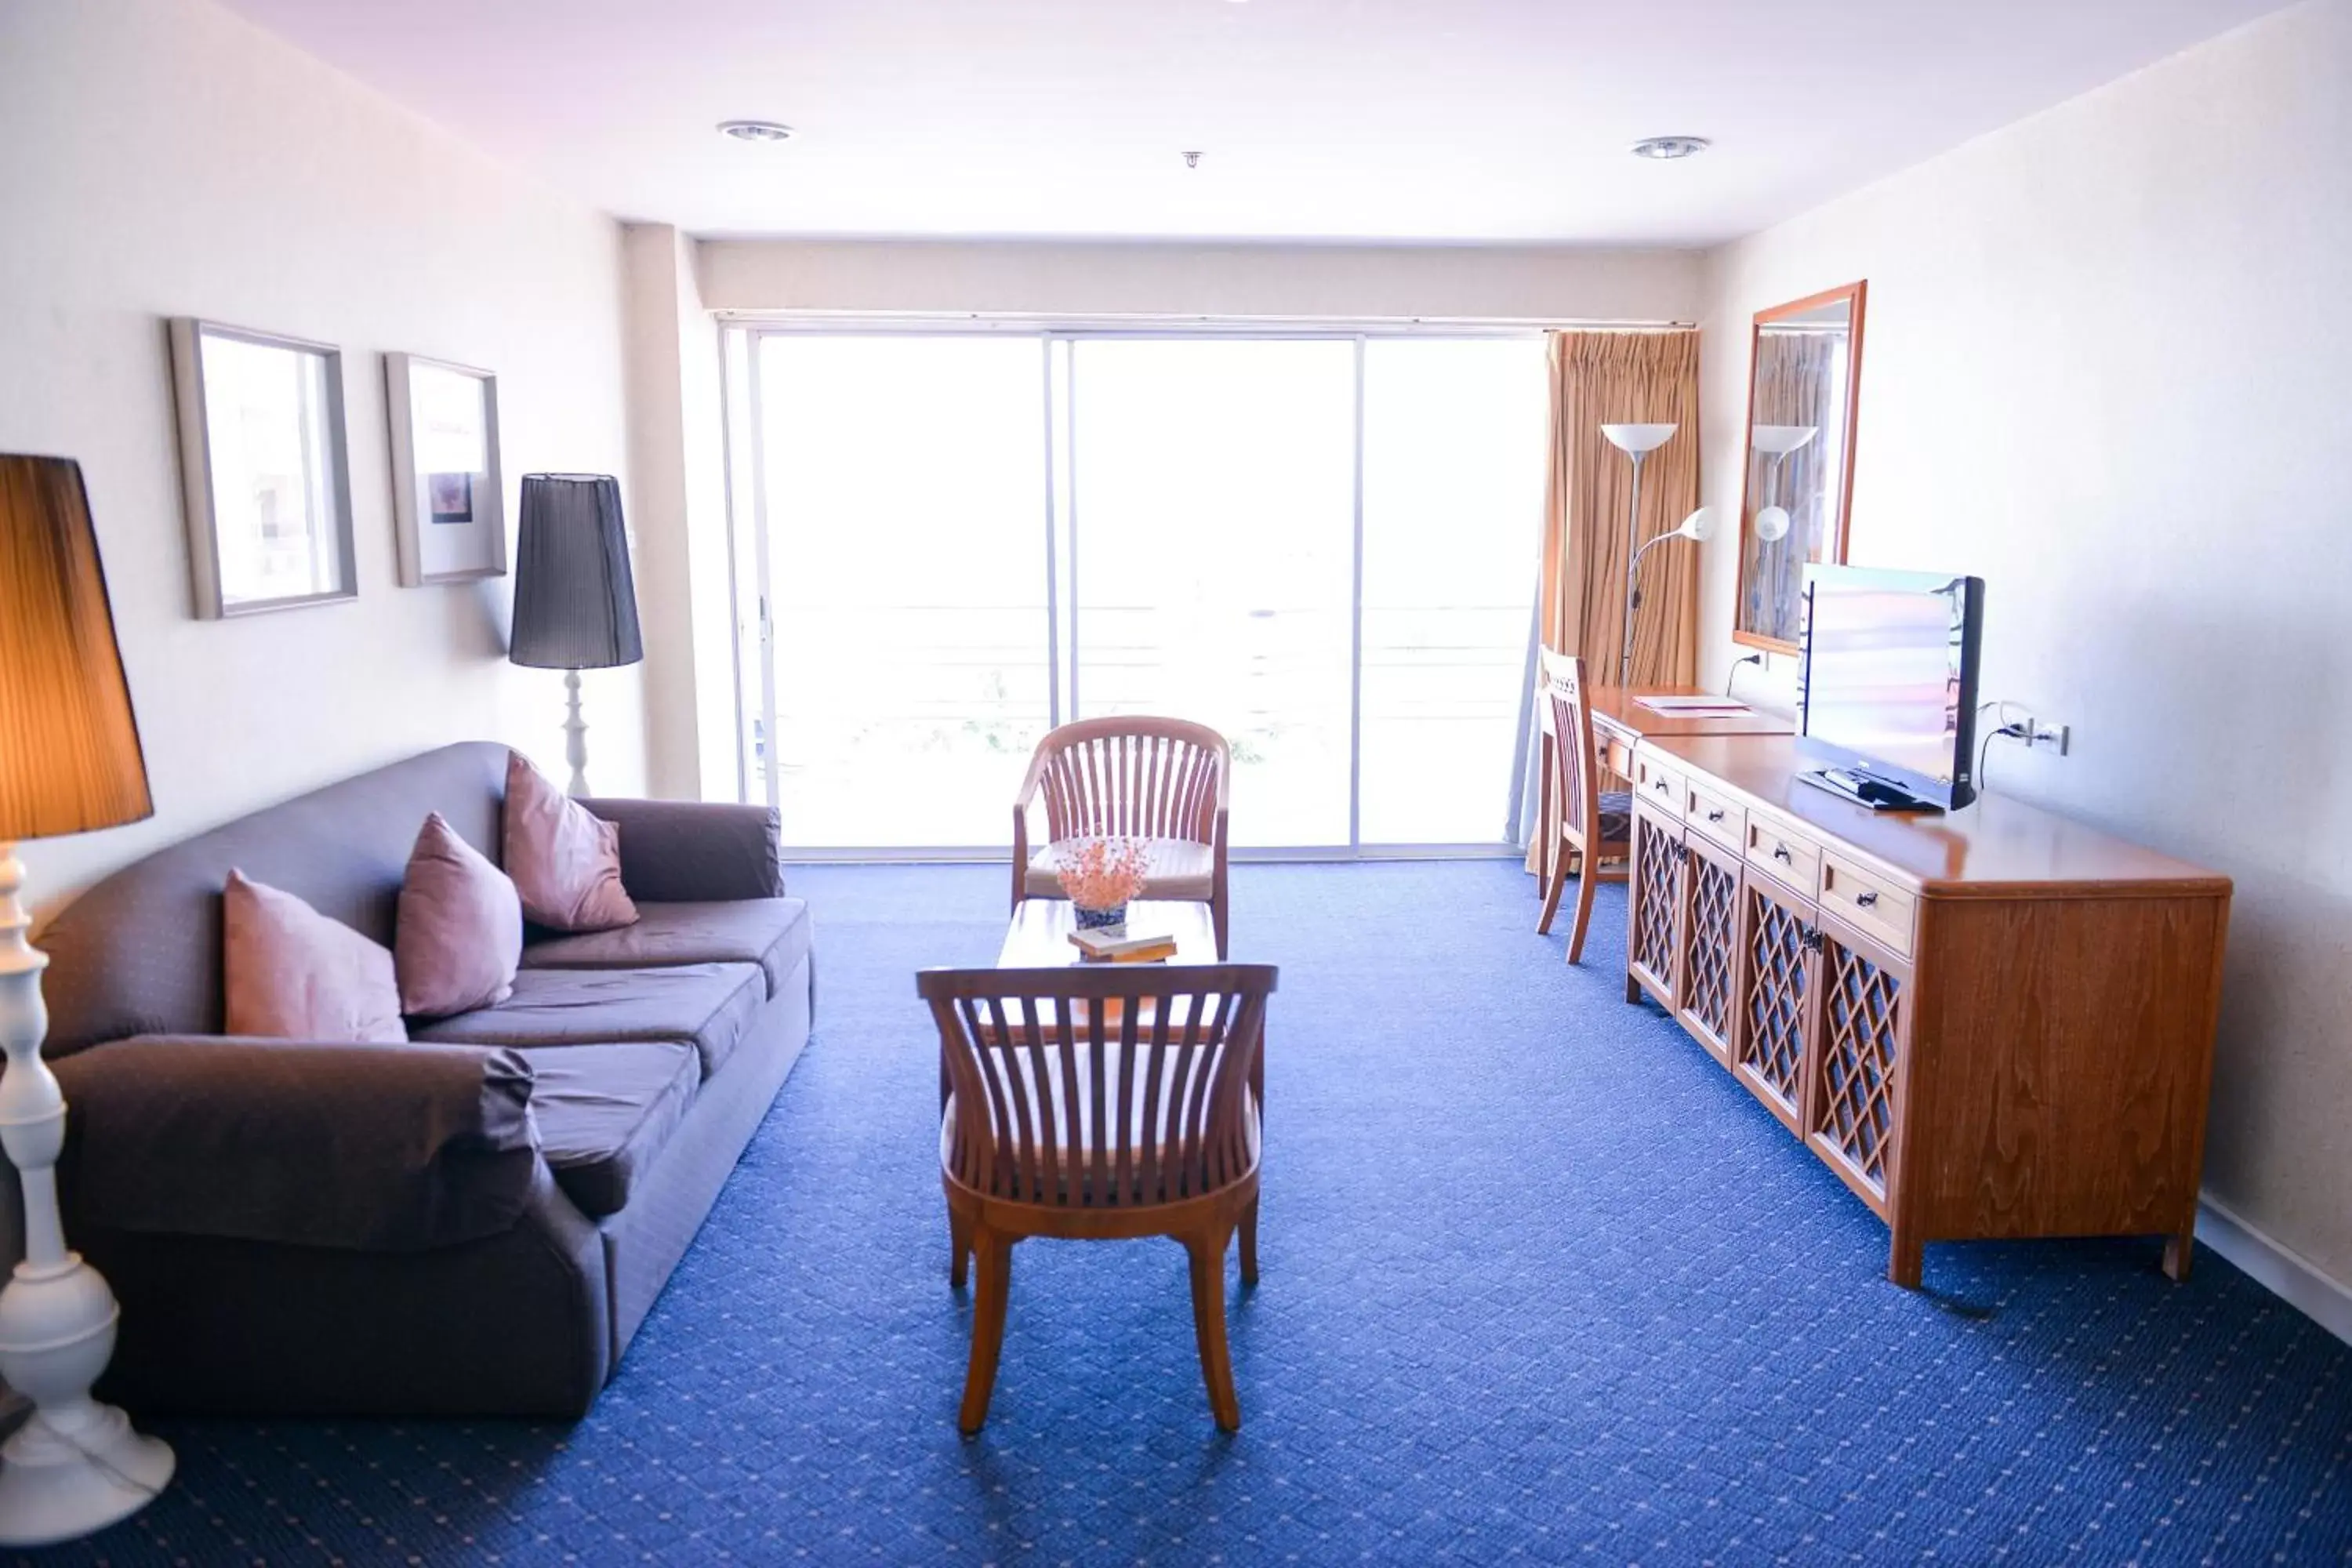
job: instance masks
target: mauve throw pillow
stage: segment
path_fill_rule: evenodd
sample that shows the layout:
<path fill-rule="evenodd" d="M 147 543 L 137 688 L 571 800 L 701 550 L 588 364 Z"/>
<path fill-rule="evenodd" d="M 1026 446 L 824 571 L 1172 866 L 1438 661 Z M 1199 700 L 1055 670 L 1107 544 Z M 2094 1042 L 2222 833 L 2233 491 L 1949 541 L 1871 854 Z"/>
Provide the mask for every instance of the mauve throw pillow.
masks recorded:
<path fill-rule="evenodd" d="M 636 922 L 639 914 L 621 882 L 617 829 L 562 794 L 520 755 L 510 752 L 503 813 L 504 862 L 520 897 L 523 913 L 535 923 L 559 931 L 607 931 Z"/>
<path fill-rule="evenodd" d="M 224 895 L 226 1026 L 227 1034 L 324 1042 L 400 1043 L 406 1042 L 393 952 L 357 931 L 316 911 L 296 896 L 252 880 L 232 868 Z"/>
<path fill-rule="evenodd" d="M 515 885 L 503 872 L 465 841 L 437 812 L 428 816 L 407 864 L 398 900 L 394 950 L 402 1012 L 413 1016 L 443 1017 L 500 1003 L 511 995 L 522 945 L 522 910 Z"/>

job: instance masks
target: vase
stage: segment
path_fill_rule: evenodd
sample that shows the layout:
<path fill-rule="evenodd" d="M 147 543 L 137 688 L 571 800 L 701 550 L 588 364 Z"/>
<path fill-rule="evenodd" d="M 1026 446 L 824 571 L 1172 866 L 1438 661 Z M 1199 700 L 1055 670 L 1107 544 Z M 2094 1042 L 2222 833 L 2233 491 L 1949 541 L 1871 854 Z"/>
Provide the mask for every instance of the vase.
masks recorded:
<path fill-rule="evenodd" d="M 1084 931 L 1114 929 L 1125 926 L 1128 907 L 1125 903 L 1104 909 L 1093 909 L 1073 903 L 1077 929 Z"/>

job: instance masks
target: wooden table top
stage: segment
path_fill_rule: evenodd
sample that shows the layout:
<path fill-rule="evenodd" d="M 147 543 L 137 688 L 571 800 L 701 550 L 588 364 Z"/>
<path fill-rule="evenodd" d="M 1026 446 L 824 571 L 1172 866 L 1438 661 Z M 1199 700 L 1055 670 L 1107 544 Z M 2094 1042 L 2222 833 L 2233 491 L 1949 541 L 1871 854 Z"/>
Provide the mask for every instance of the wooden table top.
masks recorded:
<path fill-rule="evenodd" d="M 1080 952 L 1068 940 L 1076 926 L 1074 906 L 1065 900 L 1034 898 L 1023 900 L 1012 916 L 995 968 L 1042 968 L 1068 966 L 1082 963 Z M 1129 904 L 1127 929 L 1129 936 L 1173 935 L 1179 951 L 1171 963 L 1184 964 L 1215 964 L 1218 959 L 1213 912 L 1208 903 L 1184 900 L 1138 900 Z"/>
<path fill-rule="evenodd" d="M 1641 706 L 1638 699 L 1647 696 L 1720 696 L 1696 686 L 1659 686 L 1627 688 L 1591 685 L 1585 689 L 1587 704 L 1595 722 L 1643 739 L 1690 736 L 1790 735 L 1795 728 L 1793 718 L 1748 707 L 1745 712 L 1734 714 L 1681 715 L 1664 713 Z"/>
<path fill-rule="evenodd" d="M 1798 779 L 1807 768 L 1791 738 L 1717 736 L 1651 738 L 1655 753 L 1708 774 L 1769 809 L 1818 830 L 1833 849 L 1847 846 L 1935 894 L 1964 896 L 2062 883 L 2078 885 L 2080 894 L 2229 894 L 2231 879 L 2000 793 L 1984 793 L 1968 807 L 1948 813 L 1878 813 Z"/>

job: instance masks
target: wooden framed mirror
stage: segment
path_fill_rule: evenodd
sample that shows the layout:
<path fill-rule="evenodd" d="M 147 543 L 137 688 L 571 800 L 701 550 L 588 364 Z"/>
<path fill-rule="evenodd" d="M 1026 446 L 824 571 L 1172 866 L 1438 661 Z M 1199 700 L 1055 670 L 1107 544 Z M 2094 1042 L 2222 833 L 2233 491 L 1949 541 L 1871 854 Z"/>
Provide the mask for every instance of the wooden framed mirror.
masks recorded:
<path fill-rule="evenodd" d="M 1803 567 L 1810 563 L 1844 563 L 1847 552 L 1866 283 L 1858 281 L 1755 314 L 1746 466 L 1739 540 L 1739 571 L 1733 637 L 1738 644 L 1774 651 L 1797 652 Z"/>

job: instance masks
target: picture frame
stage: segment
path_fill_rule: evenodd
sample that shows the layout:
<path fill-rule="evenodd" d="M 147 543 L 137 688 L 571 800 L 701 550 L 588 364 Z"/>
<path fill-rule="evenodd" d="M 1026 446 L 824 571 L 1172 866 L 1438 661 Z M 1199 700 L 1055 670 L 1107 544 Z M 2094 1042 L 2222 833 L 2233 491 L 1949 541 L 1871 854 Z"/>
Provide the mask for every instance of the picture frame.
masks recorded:
<path fill-rule="evenodd" d="M 410 587 L 477 581 L 507 574 L 508 563 L 496 376 L 488 371 L 403 352 L 384 355 L 399 582 Z"/>
<path fill-rule="evenodd" d="M 357 597 L 341 350 L 332 345 L 189 317 L 171 319 L 168 329 L 195 616 L 212 620 L 342 601 Z"/>

